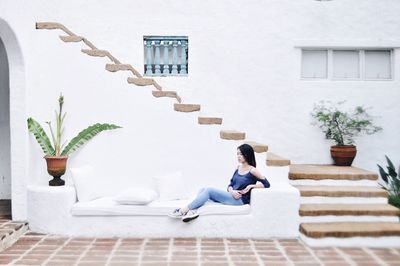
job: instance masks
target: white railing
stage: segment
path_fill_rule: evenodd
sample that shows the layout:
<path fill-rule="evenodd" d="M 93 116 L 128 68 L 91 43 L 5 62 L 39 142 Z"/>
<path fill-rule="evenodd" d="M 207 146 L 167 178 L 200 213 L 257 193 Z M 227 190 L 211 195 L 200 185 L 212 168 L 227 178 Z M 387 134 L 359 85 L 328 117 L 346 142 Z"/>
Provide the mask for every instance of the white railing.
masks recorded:
<path fill-rule="evenodd" d="M 187 36 L 144 36 L 144 49 L 145 61 L 144 68 L 146 76 L 186 76 L 188 73 L 188 40 Z"/>

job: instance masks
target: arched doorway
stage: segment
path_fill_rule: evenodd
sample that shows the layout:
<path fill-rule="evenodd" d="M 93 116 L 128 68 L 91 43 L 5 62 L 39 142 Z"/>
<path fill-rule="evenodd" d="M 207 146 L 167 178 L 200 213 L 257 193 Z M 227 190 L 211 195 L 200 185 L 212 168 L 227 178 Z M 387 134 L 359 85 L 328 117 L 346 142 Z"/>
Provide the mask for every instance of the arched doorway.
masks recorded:
<path fill-rule="evenodd" d="M 6 112 L 6 115 L 0 114 L 0 125 L 5 128 L 0 131 L 0 136 L 1 140 L 0 145 L 2 160 L 0 167 L 5 169 L 0 171 L 0 187 L 6 186 L 1 192 L 0 198 L 10 198 L 12 206 L 12 219 L 18 221 L 26 220 L 27 216 L 27 160 L 26 105 L 25 72 L 22 52 L 16 35 L 14 31 L 4 19 L 0 18 L 0 38 L 1 42 L 0 53 L 0 113 Z M 2 180 L 4 175 L 4 184 Z"/>
<path fill-rule="evenodd" d="M 9 71 L 7 54 L 2 40 L 0 38 L 0 218 L 11 218 L 11 166 L 10 143 L 10 133 L 9 92 Z"/>

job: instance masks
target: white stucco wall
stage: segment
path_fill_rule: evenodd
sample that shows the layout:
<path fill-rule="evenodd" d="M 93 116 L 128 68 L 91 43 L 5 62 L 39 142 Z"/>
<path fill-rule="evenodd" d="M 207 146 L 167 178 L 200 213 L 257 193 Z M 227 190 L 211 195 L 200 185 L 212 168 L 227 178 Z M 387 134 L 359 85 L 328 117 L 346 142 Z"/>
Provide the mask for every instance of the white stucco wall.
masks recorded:
<path fill-rule="evenodd" d="M 173 112 L 173 99 L 157 99 L 152 97 L 150 88 L 135 87 L 126 83 L 127 73 L 110 73 L 104 70 L 107 59 L 90 57 L 80 52 L 83 44 L 67 44 L 58 39 L 59 31 L 35 30 L 35 22 L 46 21 L 60 22 L 77 34 L 83 35 L 101 49 L 106 49 L 124 63 L 130 63 L 139 71 L 143 72 L 143 35 L 184 35 L 189 37 L 189 76 L 185 78 L 157 78 L 165 90 L 177 90 L 186 103 L 200 103 L 204 114 L 219 115 L 224 118 L 223 129 L 245 130 L 249 139 L 269 144 L 270 150 L 290 158 L 293 163 L 330 163 L 329 146 L 319 129 L 310 125 L 310 112 L 315 102 L 325 99 L 335 100 L 347 100 L 350 106 L 361 104 L 373 107 L 371 114 L 379 116 L 375 122 L 384 128 L 382 133 L 357 139 L 359 153 L 353 165 L 376 171 L 376 163 L 384 163 L 384 153 L 399 163 L 400 107 L 397 103 L 400 95 L 400 56 L 395 48 L 394 81 L 301 81 L 300 76 L 300 45 L 313 46 L 323 45 L 342 47 L 398 47 L 400 43 L 400 2 L 396 0 L 338 0 L 323 2 L 310 0 L 288 1 L 181 1 L 96 1 L 39 1 L 3 0 L 0 4 L 0 18 L 9 23 L 20 43 L 26 70 L 26 117 L 31 116 L 42 122 L 52 119 L 58 95 L 62 91 L 66 99 L 66 136 L 70 139 L 81 129 L 94 122 L 113 122 L 125 128 L 103 134 L 70 157 L 69 166 L 76 166 L 89 163 L 103 169 L 105 178 L 112 178 L 140 182 L 157 173 L 165 173 L 181 169 L 194 186 L 224 186 L 231 176 L 235 163 L 235 148 L 239 143 L 219 140 L 219 126 L 198 126 L 196 120 L 197 114 L 184 114 Z M 28 142 L 28 162 L 26 166 L 29 183 L 46 184 L 48 180 L 41 151 L 32 136 L 25 135 Z M 27 127 L 19 121 L 16 126 L 22 128 Z"/>
<path fill-rule="evenodd" d="M 11 199 L 11 185 L 10 152 L 10 132 L 9 109 L 9 79 L 8 62 L 4 45 L 0 38 L 0 199 Z"/>

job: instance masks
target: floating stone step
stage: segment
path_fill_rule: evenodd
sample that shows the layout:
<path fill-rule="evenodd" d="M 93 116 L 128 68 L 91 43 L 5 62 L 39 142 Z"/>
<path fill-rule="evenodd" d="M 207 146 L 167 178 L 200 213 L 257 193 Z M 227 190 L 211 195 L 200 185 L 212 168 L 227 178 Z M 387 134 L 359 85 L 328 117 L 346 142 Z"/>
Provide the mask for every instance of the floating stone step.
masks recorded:
<path fill-rule="evenodd" d="M 223 120 L 222 118 L 212 117 L 198 117 L 198 123 L 201 125 L 205 125 L 218 124 L 218 125 L 222 124 L 222 120 Z"/>
<path fill-rule="evenodd" d="M 175 91 L 152 91 L 152 94 L 153 96 L 158 98 L 159 97 L 167 97 L 176 98 L 177 96 L 177 92 Z"/>
<path fill-rule="evenodd" d="M 304 223 L 300 224 L 300 231 L 306 236 L 312 238 L 316 238 L 335 237 L 339 238 L 360 237 L 371 237 L 394 236 L 400 236 L 400 222 L 335 222 L 331 223 L 327 223 Z"/>
<path fill-rule="evenodd" d="M 267 153 L 266 162 L 267 166 L 286 166 L 290 165 L 290 160 L 273 153 L 269 152 Z"/>
<path fill-rule="evenodd" d="M 79 42 L 83 40 L 83 37 L 79 36 L 59 36 L 61 40 L 68 43 L 69 42 Z"/>
<path fill-rule="evenodd" d="M 92 49 L 82 49 L 81 51 L 86 54 L 90 55 L 91 56 L 100 57 L 104 57 L 108 55 L 108 51 L 104 50 Z"/>
<path fill-rule="evenodd" d="M 153 85 L 153 79 L 147 78 L 138 78 L 128 77 L 128 83 L 137 85 L 138 86 L 146 86 Z"/>
<path fill-rule="evenodd" d="M 369 171 L 354 167 L 341 166 L 323 165 L 295 165 L 291 164 L 289 172 L 289 179 L 293 180 L 304 179 L 322 180 L 325 179 L 348 180 L 378 180 L 378 174 Z"/>
<path fill-rule="evenodd" d="M 258 143 L 253 141 L 245 141 L 243 142 L 251 146 L 252 146 L 252 147 L 256 153 L 260 153 L 267 152 L 268 148 L 269 147 L 265 144 Z"/>
<path fill-rule="evenodd" d="M 174 106 L 174 110 L 180 112 L 191 112 L 200 111 L 200 107 L 201 108 L 199 104 L 181 104 L 175 103 Z"/>
<path fill-rule="evenodd" d="M 61 28 L 61 24 L 52 22 L 37 22 L 36 25 L 36 29 L 57 29 Z"/>
<path fill-rule="evenodd" d="M 247 135 L 243 132 L 236 131 L 232 130 L 221 130 L 220 132 L 220 136 L 222 139 L 231 140 L 244 140 L 246 136 Z"/>
<path fill-rule="evenodd" d="M 342 216 L 346 215 L 355 216 L 365 215 L 374 216 L 400 216 L 400 209 L 388 204 L 301 204 L 299 212 L 300 216 L 316 216 L 331 215 Z"/>
<path fill-rule="evenodd" d="M 107 70 L 111 72 L 124 71 L 133 69 L 131 68 L 133 67 L 129 64 L 106 64 L 106 70 Z"/>
<path fill-rule="evenodd" d="M 388 198 L 388 192 L 381 188 L 376 187 L 360 186 L 359 187 L 353 186 L 294 186 L 299 190 L 302 197 L 313 197 L 317 196 L 326 197 L 381 197 Z"/>

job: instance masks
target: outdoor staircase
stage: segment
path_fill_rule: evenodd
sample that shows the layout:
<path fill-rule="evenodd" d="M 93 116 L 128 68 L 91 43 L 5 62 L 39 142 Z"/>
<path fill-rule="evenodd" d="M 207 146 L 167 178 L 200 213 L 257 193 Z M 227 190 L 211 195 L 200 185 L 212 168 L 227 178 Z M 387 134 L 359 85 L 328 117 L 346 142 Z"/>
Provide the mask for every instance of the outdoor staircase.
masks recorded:
<path fill-rule="evenodd" d="M 63 25 L 59 23 L 51 22 L 36 22 L 36 29 L 45 29 L 49 30 L 58 29 L 62 31 L 68 35 L 60 36 L 61 40 L 67 43 L 76 42 L 82 42 L 87 45 L 90 49 L 82 49 L 81 51 L 89 56 L 98 57 L 106 57 L 110 59 L 111 63 L 106 64 L 105 69 L 110 72 L 125 71 L 131 71 L 134 77 L 128 77 L 127 82 L 138 86 L 154 86 L 156 90 L 152 90 L 152 95 L 157 98 L 164 97 L 174 98 L 178 101 L 174 105 L 174 110 L 178 112 L 183 112 L 188 113 L 200 111 L 202 105 L 198 104 L 190 104 L 182 103 L 183 101 L 176 91 L 163 91 L 161 86 L 152 78 L 143 78 L 143 76 L 129 64 L 123 64 L 108 51 L 99 49 L 92 43 L 84 37 L 75 34 Z M 244 141 L 247 133 L 234 130 L 220 130 L 220 139 Z M 290 165 L 290 160 L 286 159 L 274 154 L 268 153 L 265 161 L 267 166 L 272 166 L 281 167 Z M 223 118 L 215 117 L 202 117 L 198 116 L 198 124 L 203 125 L 221 125 L 223 121 Z M 251 141 L 245 141 L 254 148 L 257 153 L 267 153 L 268 147 L 267 145 L 258 143 Z"/>
<path fill-rule="evenodd" d="M 383 246 L 400 245 L 400 226 L 399 219 L 400 213 L 399 209 L 387 203 L 387 191 L 377 186 L 378 174 L 354 167 L 343 167 L 327 165 L 291 165 L 289 172 L 290 183 L 299 189 L 301 197 L 300 204 L 300 233 L 301 239 L 311 246 L 331 246 L 335 245 L 346 246 Z"/>
<path fill-rule="evenodd" d="M 11 220 L 11 200 L 0 200 L 0 252 L 4 250 L 9 247 L 18 240 L 19 237 L 26 232 L 28 228 L 28 224 L 25 222 L 15 222 Z"/>

